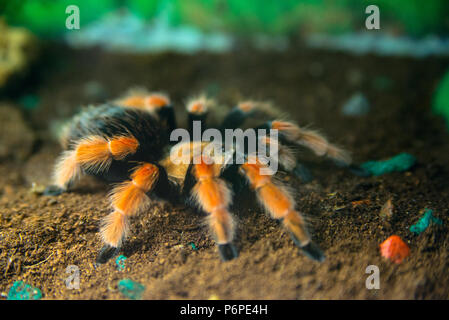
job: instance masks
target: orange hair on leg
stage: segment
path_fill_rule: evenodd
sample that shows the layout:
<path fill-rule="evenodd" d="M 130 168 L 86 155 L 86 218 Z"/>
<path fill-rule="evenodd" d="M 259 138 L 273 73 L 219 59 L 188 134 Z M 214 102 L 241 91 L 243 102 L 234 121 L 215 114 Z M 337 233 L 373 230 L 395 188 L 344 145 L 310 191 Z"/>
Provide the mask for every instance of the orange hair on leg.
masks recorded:
<path fill-rule="evenodd" d="M 92 136 L 81 140 L 76 144 L 74 150 L 65 151 L 59 159 L 56 165 L 53 179 L 55 185 L 62 189 L 66 189 L 68 185 L 81 175 L 83 169 L 93 170 L 99 172 L 108 169 L 113 159 L 120 160 L 124 159 L 127 155 L 135 153 L 139 145 L 138 141 L 133 136 L 119 136 L 109 139 L 99 136 Z"/>
<path fill-rule="evenodd" d="M 67 186 L 81 176 L 81 169 L 76 159 L 76 150 L 70 150 L 64 152 L 58 159 L 55 168 L 54 174 L 53 176 L 54 184 L 58 187 L 65 190 Z"/>
<path fill-rule="evenodd" d="M 128 234 L 129 229 L 128 220 L 126 216 L 122 212 L 118 211 L 114 211 L 102 220 L 101 231 L 101 235 L 103 242 L 113 247 L 117 247 L 120 246 L 123 240 Z"/>
<path fill-rule="evenodd" d="M 208 222 L 216 238 L 218 244 L 226 244 L 232 242 L 234 231 L 234 225 L 232 217 L 228 210 L 231 199 L 231 192 L 224 181 L 219 178 L 220 172 L 215 164 L 207 164 L 206 162 L 212 162 L 210 158 L 201 157 L 200 161 L 194 161 L 199 163 L 194 165 L 193 173 L 197 181 L 197 182 L 192 191 L 192 193 L 196 201 L 203 210 L 209 214 Z"/>
<path fill-rule="evenodd" d="M 291 122 L 283 121 L 272 121 L 272 129 L 276 129 L 280 131 L 286 139 L 299 145 L 302 145 L 310 149 L 318 156 L 326 156 L 349 165 L 352 162 L 351 157 L 348 152 L 332 144 L 322 135 L 316 131 L 301 128 Z"/>
<path fill-rule="evenodd" d="M 125 158 L 126 156 L 130 154 L 134 154 L 139 146 L 139 142 L 133 137 L 123 136 L 118 136 L 120 137 L 115 137 L 110 140 L 109 143 L 109 150 L 113 157 L 117 160 L 121 160 Z"/>
<path fill-rule="evenodd" d="M 101 171 L 107 169 L 110 165 L 112 161 L 111 153 L 110 153 L 108 141 L 107 139 L 99 136 L 92 136 L 87 138 L 83 139 L 77 144 L 76 149 L 76 159 L 79 164 L 83 167 L 87 169 L 94 169 L 97 171 Z"/>
<path fill-rule="evenodd" d="M 128 231 L 128 226 L 127 217 L 133 215 L 146 208 L 149 204 L 149 198 L 147 195 L 152 189 L 159 176 L 159 169 L 154 165 L 147 163 L 140 166 L 132 173 L 130 182 L 129 180 L 116 186 L 111 193 L 111 204 L 114 211 L 106 217 L 103 221 L 101 229 L 102 240 L 107 244 L 114 247 L 118 247 L 126 236 Z"/>
<path fill-rule="evenodd" d="M 186 106 L 186 108 L 187 112 L 198 115 L 202 115 L 206 113 L 212 108 L 215 106 L 215 101 L 211 99 L 209 99 L 204 95 L 200 95 L 189 100 Z"/>
<path fill-rule="evenodd" d="M 121 100 L 118 100 L 117 103 L 122 106 L 126 107 L 135 108 L 143 108 L 145 104 L 145 98 L 144 96 L 134 95 L 133 96 L 129 96 Z"/>
<path fill-rule="evenodd" d="M 265 166 L 259 162 L 254 164 L 246 163 L 241 166 L 241 173 L 246 176 L 251 186 L 256 192 L 258 199 L 263 206 L 270 214 L 275 219 L 280 219 L 285 227 L 299 242 L 301 246 L 305 246 L 311 241 L 303 218 L 300 213 L 295 210 L 295 205 L 292 197 L 285 187 L 278 182 L 274 182 L 270 176 L 260 174 L 260 170 Z"/>
<path fill-rule="evenodd" d="M 170 100 L 168 96 L 164 94 L 160 93 L 147 93 L 149 92 L 139 90 L 138 92 L 132 92 L 126 96 L 115 101 L 115 103 L 121 106 L 131 108 L 135 108 L 145 110 L 150 112 L 154 112 L 161 108 L 166 107 L 170 105 Z"/>
<path fill-rule="evenodd" d="M 82 140 L 78 143 L 76 148 L 77 160 L 83 167 L 95 169 L 99 171 L 106 169 L 109 167 L 113 159 L 117 160 L 121 160 L 127 156 L 127 155 L 135 153 L 139 145 L 138 141 L 133 137 L 119 136 L 108 139 L 98 136 L 93 136 Z"/>

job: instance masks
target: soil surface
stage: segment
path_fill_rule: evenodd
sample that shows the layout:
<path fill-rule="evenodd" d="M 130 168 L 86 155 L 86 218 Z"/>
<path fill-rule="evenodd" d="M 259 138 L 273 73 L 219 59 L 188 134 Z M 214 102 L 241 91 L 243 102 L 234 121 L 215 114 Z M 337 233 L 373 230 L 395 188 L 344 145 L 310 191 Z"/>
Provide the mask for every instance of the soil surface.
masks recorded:
<path fill-rule="evenodd" d="M 286 52 L 257 52 L 245 49 L 226 55 L 204 53 L 190 56 L 167 53 L 150 55 L 104 53 L 100 49 L 77 50 L 51 45 L 43 50 L 43 57 L 18 90 L 2 102 L 21 110 L 26 124 L 34 134 L 33 148 L 26 157 L 5 156 L 0 163 L 0 291 L 4 299 L 15 280 L 22 280 L 41 289 L 44 299 L 123 299 L 116 282 L 127 277 L 145 285 L 143 299 L 449 299 L 449 210 L 449 136 L 442 119 L 431 114 L 431 98 L 439 79 L 449 64 L 447 59 L 423 59 L 356 56 L 334 52 L 312 51 L 300 47 Z M 298 210 L 307 215 L 314 239 L 326 253 L 327 259 L 320 264 L 303 256 L 280 225 L 265 214 L 250 193 L 238 194 L 232 209 L 238 219 L 236 243 L 240 253 L 239 259 L 224 263 L 219 260 L 217 248 L 204 222 L 204 216 L 189 207 L 157 204 L 131 220 L 131 233 L 122 252 L 127 258 L 125 270 L 119 272 L 114 260 L 100 267 L 93 264 L 102 244 L 97 232 L 100 220 L 110 212 L 107 195 L 109 187 L 91 178 L 83 179 L 72 192 L 53 197 L 41 196 L 42 187 L 49 184 L 54 161 L 61 150 L 54 136 L 59 124 L 78 111 L 80 106 L 117 97 L 132 86 L 141 86 L 169 93 L 180 114 L 187 97 L 204 91 L 224 104 L 232 105 L 242 98 L 270 99 L 301 125 L 311 125 L 325 133 L 330 139 L 351 151 L 356 163 L 388 158 L 402 152 L 412 153 L 418 160 L 417 165 L 407 172 L 386 174 L 378 177 L 359 177 L 305 151 L 298 156 L 315 178 L 309 184 L 281 172 L 280 177 L 293 186 Z M 410 256 L 399 265 L 380 257 L 379 244 L 394 233 L 398 235 L 411 247 Z M 356 92 L 363 92 L 370 101 L 371 111 L 366 116 L 350 117 L 341 114 L 341 106 Z M 432 226 L 418 236 L 410 232 L 409 227 L 417 222 L 425 208 L 433 209 L 434 215 L 443 221 L 443 226 Z M 380 290 L 368 290 L 365 285 L 368 275 L 364 270 L 370 265 L 377 265 L 380 271 Z M 66 286 L 66 267 L 76 265 L 80 272 L 80 289 L 69 290 Z M 19 103 L 17 93 L 37 96 L 38 107 L 25 110 Z M 392 218 L 385 222 L 379 214 L 381 207 L 391 198 L 394 208 Z M 8 133 L 21 136 L 23 130 Z"/>

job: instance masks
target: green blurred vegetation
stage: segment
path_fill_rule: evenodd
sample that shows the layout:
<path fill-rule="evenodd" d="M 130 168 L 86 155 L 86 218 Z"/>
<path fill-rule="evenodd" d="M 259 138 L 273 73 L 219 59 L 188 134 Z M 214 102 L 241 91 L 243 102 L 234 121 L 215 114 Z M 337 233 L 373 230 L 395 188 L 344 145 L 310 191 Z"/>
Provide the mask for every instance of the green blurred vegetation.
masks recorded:
<path fill-rule="evenodd" d="M 120 7 L 127 7 L 142 19 L 151 20 L 164 8 L 171 6 L 169 19 L 170 25 L 189 24 L 207 31 L 221 30 L 243 34 L 263 33 L 272 34 L 301 34 L 311 31 L 337 33 L 364 28 L 365 8 L 372 3 L 378 5 L 381 13 L 381 28 L 391 27 L 415 36 L 420 36 L 430 33 L 446 33 L 449 29 L 449 1 L 445 0 L 94 0 L 6 0 L 0 4 L 0 9 L 9 24 L 26 26 L 39 35 L 54 36 L 65 32 L 65 8 L 73 3 L 80 7 L 82 26 Z"/>
<path fill-rule="evenodd" d="M 80 10 L 80 17 L 81 23 L 87 23 L 92 21 L 107 12 L 115 9 L 117 5 L 117 0 L 100 0 L 98 1 L 86 0 L 7 0 L 2 4 L 0 4 L 0 9 L 6 17 L 6 21 L 10 24 L 24 26 L 28 28 L 32 31 L 40 35 L 51 36 L 58 35 L 66 31 L 65 22 L 68 15 L 65 13 L 67 6 L 74 4 L 79 6 Z"/>
<path fill-rule="evenodd" d="M 433 111 L 437 114 L 441 115 L 445 118 L 448 129 L 449 127 L 449 69 L 441 80 L 438 86 L 434 96 L 433 105 Z"/>

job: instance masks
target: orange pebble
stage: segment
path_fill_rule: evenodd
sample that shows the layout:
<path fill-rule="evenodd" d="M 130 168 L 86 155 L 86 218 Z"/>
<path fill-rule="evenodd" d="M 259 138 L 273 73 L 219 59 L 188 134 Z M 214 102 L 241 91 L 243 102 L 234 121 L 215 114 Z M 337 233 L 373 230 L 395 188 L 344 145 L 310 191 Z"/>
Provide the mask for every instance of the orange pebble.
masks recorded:
<path fill-rule="evenodd" d="M 381 244 L 380 245 L 380 250 L 382 256 L 389 259 L 395 263 L 399 264 L 409 255 L 410 251 L 409 247 L 407 245 L 400 237 L 396 235 L 392 235 Z"/>
<path fill-rule="evenodd" d="M 352 201 L 351 203 L 353 207 L 354 208 L 355 208 L 361 205 L 368 205 L 372 202 L 368 199 L 364 199 L 366 200 Z"/>

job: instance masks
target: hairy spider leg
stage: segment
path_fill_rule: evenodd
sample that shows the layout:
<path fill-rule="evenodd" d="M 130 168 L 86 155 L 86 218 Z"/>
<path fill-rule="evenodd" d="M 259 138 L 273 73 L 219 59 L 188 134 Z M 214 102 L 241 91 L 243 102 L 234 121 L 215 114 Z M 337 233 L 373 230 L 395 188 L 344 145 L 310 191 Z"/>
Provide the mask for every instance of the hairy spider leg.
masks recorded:
<path fill-rule="evenodd" d="M 57 194 L 65 191 L 85 171 L 95 172 L 96 173 L 107 170 L 113 160 L 122 160 L 127 156 L 135 153 L 140 143 L 132 136 L 118 136 L 107 138 L 100 136 L 89 136 L 78 141 L 72 150 L 64 151 L 57 161 L 55 168 L 53 179 L 54 185 L 49 187 L 46 191 L 46 194 Z"/>
<path fill-rule="evenodd" d="M 221 127 L 222 130 L 227 129 L 234 129 L 238 128 L 243 125 L 246 120 L 257 115 L 262 115 L 266 118 L 272 119 L 280 115 L 280 111 L 270 104 L 271 103 L 256 101 L 245 101 L 238 103 L 235 107 L 231 109 L 222 122 Z"/>
<path fill-rule="evenodd" d="M 131 175 L 131 179 L 117 185 L 112 191 L 110 195 L 110 199 L 113 212 L 103 219 L 100 231 L 102 239 L 105 244 L 101 250 L 97 258 L 97 263 L 104 263 L 116 254 L 117 254 L 124 239 L 127 235 L 129 229 L 128 224 L 128 217 L 136 214 L 146 209 L 150 203 L 150 198 L 147 194 L 152 191 L 159 177 L 159 168 L 155 165 L 148 163 L 143 163 L 135 169 Z"/>
<path fill-rule="evenodd" d="M 280 115 L 281 112 L 270 103 L 253 101 L 245 101 L 238 104 L 227 115 L 222 123 L 221 128 L 222 130 L 229 129 L 234 129 L 239 127 L 244 124 L 244 122 L 257 114 L 260 114 L 269 119 L 269 121 L 255 128 L 256 130 L 261 129 L 269 130 L 272 129 L 271 122 L 273 120 Z M 309 170 L 302 164 L 298 162 L 292 148 L 289 147 L 288 144 L 280 141 L 276 141 L 268 136 L 264 142 L 268 145 L 271 143 L 276 143 L 279 151 L 278 157 L 279 163 L 283 169 L 294 174 L 294 175 L 298 177 L 304 182 L 310 182 L 313 178 Z"/>
<path fill-rule="evenodd" d="M 284 226 L 289 232 L 295 244 L 309 257 L 317 261 L 322 261 L 326 258 L 319 247 L 311 240 L 303 217 L 295 208 L 295 204 L 292 195 L 282 183 L 273 179 L 270 175 L 261 175 L 261 169 L 267 167 L 257 160 L 253 163 L 247 162 L 240 166 L 240 173 L 248 179 L 251 187 L 256 193 L 258 200 L 274 219 L 281 220 Z"/>
<path fill-rule="evenodd" d="M 199 156 L 199 161 L 195 161 L 192 168 L 192 173 L 196 180 L 196 183 L 191 191 L 191 193 L 196 202 L 208 215 L 208 223 L 217 242 L 220 256 L 223 261 L 234 259 L 238 256 L 237 250 L 232 243 L 234 232 L 234 222 L 228 208 L 231 202 L 231 191 L 226 184 L 224 180 L 220 178 L 221 165 L 214 164 L 212 159 L 205 156 Z"/>
<path fill-rule="evenodd" d="M 209 109 L 210 100 L 209 100 L 204 96 L 200 96 L 200 97 L 192 99 L 187 103 L 186 108 L 188 115 L 188 129 L 191 136 L 193 135 L 193 129 L 194 121 L 200 121 L 201 125 L 201 135 L 206 128 L 206 122 L 207 116 L 210 110 Z"/>
<path fill-rule="evenodd" d="M 271 128 L 279 130 L 280 134 L 289 142 L 306 147 L 313 151 L 318 156 L 324 156 L 328 157 L 342 165 L 350 165 L 352 160 L 349 153 L 341 148 L 329 142 L 323 135 L 316 131 L 308 129 L 302 128 L 291 122 L 275 120 L 271 122 Z"/>
<path fill-rule="evenodd" d="M 166 95 L 158 93 L 147 93 L 138 92 L 134 93 L 131 93 L 122 98 L 117 100 L 116 103 L 121 106 L 146 110 L 157 115 L 162 124 L 167 128 L 170 132 L 176 128 L 176 118 L 174 110 L 169 98 Z"/>

